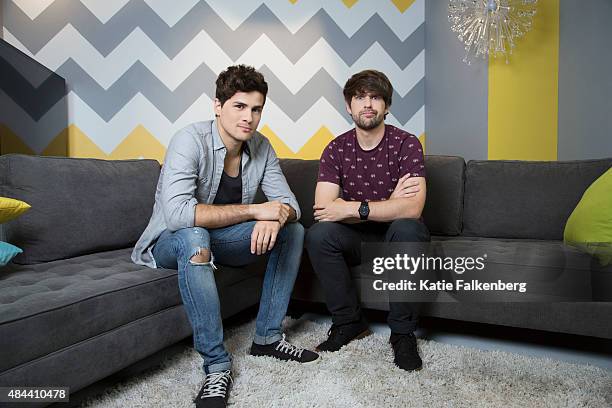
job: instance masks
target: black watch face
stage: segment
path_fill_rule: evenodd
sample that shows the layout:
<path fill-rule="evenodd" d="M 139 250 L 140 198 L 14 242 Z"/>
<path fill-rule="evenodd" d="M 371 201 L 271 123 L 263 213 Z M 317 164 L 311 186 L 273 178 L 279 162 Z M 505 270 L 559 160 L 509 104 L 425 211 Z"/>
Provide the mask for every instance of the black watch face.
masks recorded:
<path fill-rule="evenodd" d="M 359 213 L 362 218 L 367 217 L 369 214 L 369 207 L 367 203 L 366 201 L 366 203 L 362 203 L 359 208 Z"/>

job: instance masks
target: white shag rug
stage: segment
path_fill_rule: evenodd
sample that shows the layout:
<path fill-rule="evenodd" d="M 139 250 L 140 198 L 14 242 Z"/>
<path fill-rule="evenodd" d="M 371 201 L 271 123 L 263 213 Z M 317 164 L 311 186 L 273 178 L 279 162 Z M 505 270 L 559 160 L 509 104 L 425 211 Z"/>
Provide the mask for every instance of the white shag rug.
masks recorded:
<path fill-rule="evenodd" d="M 422 371 L 406 372 L 393 366 L 393 355 L 386 335 L 375 334 L 350 344 L 337 353 L 322 353 L 322 360 L 316 364 L 304 365 L 248 355 L 254 329 L 253 322 L 226 331 L 226 347 L 233 355 L 234 382 L 229 403 L 231 407 L 310 407 L 522 407 L 612 407 L 612 372 L 593 366 L 579 365 L 504 352 L 486 351 L 422 340 L 418 342 L 424 365 Z M 192 402 L 203 381 L 200 356 L 191 347 L 163 363 L 162 367 L 145 373 L 135 379 L 117 385 L 85 405 L 92 408 L 124 407 L 194 407 Z M 310 321 L 286 319 L 284 327 L 288 340 L 297 345 L 312 348 L 326 337 L 327 327 Z"/>

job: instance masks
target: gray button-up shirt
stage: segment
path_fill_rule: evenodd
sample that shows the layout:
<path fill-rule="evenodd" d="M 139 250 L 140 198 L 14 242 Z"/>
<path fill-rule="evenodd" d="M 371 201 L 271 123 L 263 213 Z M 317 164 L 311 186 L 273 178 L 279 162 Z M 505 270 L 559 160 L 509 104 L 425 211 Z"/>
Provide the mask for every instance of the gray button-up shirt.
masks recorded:
<path fill-rule="evenodd" d="M 213 204 L 224 168 L 226 148 L 221 139 L 215 121 L 193 123 L 176 133 L 169 144 L 157 186 L 152 216 L 147 227 L 136 244 L 132 254 L 133 262 L 155 268 L 156 264 L 151 251 L 156 241 L 164 230 L 174 231 L 195 226 L 195 211 L 197 203 Z M 298 218 L 300 217 L 300 208 L 294 195 L 291 191 L 281 170 L 278 159 L 269 141 L 260 132 L 255 132 L 251 139 L 247 141 L 242 154 L 242 204 L 249 204 L 253 202 L 257 190 L 260 185 L 268 200 L 276 200 L 289 205 L 294 209 Z"/>

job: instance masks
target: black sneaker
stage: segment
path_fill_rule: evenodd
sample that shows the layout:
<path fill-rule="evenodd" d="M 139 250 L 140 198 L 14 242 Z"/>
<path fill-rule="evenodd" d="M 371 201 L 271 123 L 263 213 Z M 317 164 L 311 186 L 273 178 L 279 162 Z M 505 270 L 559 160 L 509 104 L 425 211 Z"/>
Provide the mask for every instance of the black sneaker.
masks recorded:
<path fill-rule="evenodd" d="M 233 381 L 230 369 L 219 372 L 211 373 L 206 375 L 204 382 L 197 396 L 194 401 L 197 408 L 226 408 L 229 395 L 229 390 Z"/>
<path fill-rule="evenodd" d="M 321 351 L 334 352 L 339 350 L 344 346 L 351 342 L 351 341 L 363 338 L 371 334 L 368 325 L 365 321 L 361 321 L 342 325 L 332 325 L 328 332 L 328 338 L 314 349 L 317 351 Z"/>
<path fill-rule="evenodd" d="M 285 340 L 285 336 L 284 333 L 282 339 L 271 344 L 267 345 L 261 345 L 253 343 L 251 347 L 250 354 L 254 356 L 267 356 L 276 358 L 285 361 L 295 361 L 306 364 L 318 361 L 319 357 L 317 353 L 295 346 Z"/>
<path fill-rule="evenodd" d="M 407 371 L 420 370 L 422 367 L 422 361 L 418 353 L 416 337 L 413 333 L 404 335 L 391 333 L 390 340 L 395 356 L 394 363 L 400 368 Z"/>

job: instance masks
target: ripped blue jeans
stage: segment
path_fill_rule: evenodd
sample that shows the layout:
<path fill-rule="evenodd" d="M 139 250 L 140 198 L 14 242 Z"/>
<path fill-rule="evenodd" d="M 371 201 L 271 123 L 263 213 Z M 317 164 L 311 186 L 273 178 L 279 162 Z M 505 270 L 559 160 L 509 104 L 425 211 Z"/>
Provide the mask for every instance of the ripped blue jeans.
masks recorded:
<path fill-rule="evenodd" d="M 158 267 L 178 270 L 178 280 L 181 296 L 193 330 L 194 347 L 204 359 L 203 366 L 205 374 L 231 369 L 231 357 L 223 345 L 223 329 L 219 298 L 213 272 L 217 264 L 232 266 L 243 266 L 254 262 L 260 257 L 250 253 L 251 235 L 256 221 L 251 221 L 217 229 L 207 229 L 199 227 L 187 228 L 172 232 L 167 230 L 162 233 L 151 251 Z M 287 223 L 279 232 L 275 245 L 269 255 L 265 274 L 257 319 L 254 341 L 259 344 L 270 344 L 282 338 L 281 324 L 286 312 L 300 264 L 304 238 L 304 230 L 300 223 Z M 200 254 L 203 249 L 209 249 L 211 253 L 211 262 L 199 263 L 191 260 L 195 255 Z"/>

